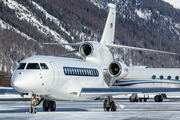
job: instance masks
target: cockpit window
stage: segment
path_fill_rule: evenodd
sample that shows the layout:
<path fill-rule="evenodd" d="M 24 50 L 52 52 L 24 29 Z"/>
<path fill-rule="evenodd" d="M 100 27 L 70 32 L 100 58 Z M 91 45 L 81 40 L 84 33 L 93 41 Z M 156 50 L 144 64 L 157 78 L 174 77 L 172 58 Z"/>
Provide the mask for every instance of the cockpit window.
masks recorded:
<path fill-rule="evenodd" d="M 38 63 L 28 63 L 26 70 L 27 69 L 40 69 L 40 67 Z"/>
<path fill-rule="evenodd" d="M 27 63 L 20 63 L 17 68 L 18 69 L 24 69 L 26 64 Z"/>
<path fill-rule="evenodd" d="M 41 68 L 44 69 L 48 69 L 47 65 L 44 63 L 40 63 Z"/>

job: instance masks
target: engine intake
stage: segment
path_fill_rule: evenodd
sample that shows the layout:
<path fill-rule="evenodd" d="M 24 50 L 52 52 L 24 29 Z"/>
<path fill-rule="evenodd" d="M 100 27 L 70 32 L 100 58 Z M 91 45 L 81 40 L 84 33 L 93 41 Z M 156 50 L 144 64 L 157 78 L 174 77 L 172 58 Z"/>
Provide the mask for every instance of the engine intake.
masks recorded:
<path fill-rule="evenodd" d="M 112 62 L 109 66 L 109 71 L 112 76 L 115 77 L 119 76 L 121 73 L 122 69 L 121 65 L 117 62 Z"/>
<path fill-rule="evenodd" d="M 92 44 L 88 42 L 84 42 L 79 48 L 79 50 L 80 54 L 84 57 L 86 57 L 92 54 L 94 50 L 94 49 Z"/>
<path fill-rule="evenodd" d="M 129 73 L 128 68 L 125 64 L 117 61 L 112 62 L 109 66 L 109 70 L 108 68 L 109 74 L 113 77 L 117 77 L 118 79 L 126 77 L 128 74 Z"/>

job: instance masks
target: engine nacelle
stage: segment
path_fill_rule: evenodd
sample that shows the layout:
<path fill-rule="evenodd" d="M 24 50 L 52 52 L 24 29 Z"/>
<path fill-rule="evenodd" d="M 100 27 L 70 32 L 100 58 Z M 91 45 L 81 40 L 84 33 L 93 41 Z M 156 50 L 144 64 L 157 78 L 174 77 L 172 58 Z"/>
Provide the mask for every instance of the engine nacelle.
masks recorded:
<path fill-rule="evenodd" d="M 125 77 L 129 74 L 129 72 L 128 68 L 124 63 L 116 61 L 113 61 L 109 66 L 108 71 L 112 78 L 113 77 L 114 77 L 118 79 L 121 79 Z"/>
<path fill-rule="evenodd" d="M 92 44 L 88 42 L 85 42 L 81 44 L 79 48 L 79 53 L 84 57 L 85 57 L 89 56 L 93 54 L 94 49 Z"/>

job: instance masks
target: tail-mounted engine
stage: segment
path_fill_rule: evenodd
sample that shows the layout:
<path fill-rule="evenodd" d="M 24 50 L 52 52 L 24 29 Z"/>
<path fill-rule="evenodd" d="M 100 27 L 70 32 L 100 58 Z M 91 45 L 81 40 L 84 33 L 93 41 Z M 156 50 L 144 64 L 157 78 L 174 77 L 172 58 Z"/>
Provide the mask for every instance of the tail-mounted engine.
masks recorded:
<path fill-rule="evenodd" d="M 85 42 L 81 44 L 79 48 L 79 53 L 84 57 L 85 57 L 89 56 L 93 54 L 94 49 L 92 44 L 88 42 Z"/>
<path fill-rule="evenodd" d="M 108 71 L 111 76 L 111 77 L 115 77 L 115 79 L 121 79 L 127 76 L 129 72 L 128 69 L 128 67 L 123 63 L 116 61 L 112 62 L 109 66 Z"/>

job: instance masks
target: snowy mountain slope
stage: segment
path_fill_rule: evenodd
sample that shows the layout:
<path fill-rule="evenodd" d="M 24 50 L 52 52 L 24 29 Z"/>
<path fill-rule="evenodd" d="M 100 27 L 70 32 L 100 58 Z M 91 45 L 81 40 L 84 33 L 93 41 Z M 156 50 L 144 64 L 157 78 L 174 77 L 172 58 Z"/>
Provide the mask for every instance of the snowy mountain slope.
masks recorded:
<path fill-rule="evenodd" d="M 169 3 L 172 5 L 173 5 L 174 8 L 180 9 L 180 0 L 162 0 Z"/>
<path fill-rule="evenodd" d="M 132 20 L 140 24 L 140 25 L 144 25 L 153 31 L 156 35 L 160 36 L 165 39 L 172 42 L 179 42 L 180 40 L 180 26 L 179 28 L 180 20 L 180 10 L 176 9 L 175 9 L 170 5 L 160 0 L 116 0 L 118 1 L 110 0 L 88 0 L 100 8 L 105 9 L 107 10 L 106 3 L 113 3 L 117 5 L 117 13 L 124 18 Z M 180 2 L 179 2 L 175 0 L 168 0 L 173 4 L 177 4 L 175 5 L 179 6 Z"/>
<path fill-rule="evenodd" d="M 48 13 L 46 10 L 35 2 L 30 0 L 25 3 L 24 1 L 6 0 L 2 0 L 0 6 L 1 6 L 0 15 L 2 19 L 0 19 L 0 27 L 2 30 L 2 35 L 6 37 L 6 32 L 3 32 L 9 30 L 8 36 L 9 32 L 10 33 L 15 36 L 20 35 L 21 36 L 28 40 L 32 40 L 31 44 L 36 44 L 36 46 L 34 50 L 32 49 L 26 52 L 27 46 L 17 46 L 17 45 L 16 41 L 13 41 L 13 44 L 11 45 L 12 41 L 9 45 L 9 47 L 15 49 L 13 46 L 16 46 L 19 48 L 24 50 L 16 50 L 18 51 L 11 54 L 10 55 L 10 56 L 5 53 L 1 52 L 2 57 L 0 59 L 0 70 L 4 70 L 3 71 L 12 73 L 20 61 L 25 58 L 34 55 L 38 55 L 45 54 L 56 55 L 64 51 L 66 51 L 61 49 L 61 47 L 48 46 L 46 47 L 41 45 L 42 42 L 54 42 L 66 43 L 68 42 L 66 39 L 68 35 L 70 41 L 74 41 L 74 37 L 81 39 L 79 40 L 91 40 L 93 36 L 97 40 L 98 36 L 92 29 L 91 32 L 92 34 L 87 35 L 86 33 L 73 29 L 68 29 L 63 27 L 69 26 L 64 23 Z M 42 16 L 45 16 L 45 19 L 40 18 L 33 10 L 32 12 L 28 6 L 25 6 L 29 4 L 37 12 L 42 13 Z M 52 26 L 48 26 L 43 22 L 47 22 L 45 20 L 52 22 L 51 24 L 54 23 L 54 27 L 58 28 L 58 32 L 55 28 L 53 31 Z M 67 45 L 63 47 L 68 50 L 73 50 L 75 49 L 70 46 Z M 6 48 L 1 48 L 2 51 L 5 51 L 12 52 L 12 50 L 9 51 L 7 45 Z M 90 28 L 86 26 L 82 26 L 84 30 L 90 30 Z M 18 56 L 18 54 L 22 54 L 23 58 Z M 40 39 L 36 37 L 41 34 Z M 8 43 L 11 42 L 6 38 Z M 21 4 L 22 2 L 26 4 L 25 5 Z M 5 63 L 4 59 L 8 60 Z M 66 36 L 65 37 L 60 36 L 62 35 Z M 3 46 L 6 43 L 2 43 Z M 32 42 L 36 42 L 37 43 L 32 43 Z M 11 63 L 7 63 L 10 62 L 11 60 Z M 3 17 L 4 14 L 5 17 Z M 22 31 L 25 30 L 25 32 Z M 70 34 L 72 33 L 73 35 Z M 14 58 L 15 55 L 15 60 Z"/>
<path fill-rule="evenodd" d="M 35 40 L 31 37 L 20 31 L 7 23 L 0 19 L 0 25 L 2 29 L 11 29 L 15 31 L 17 33 L 24 37 L 28 40 L 33 40 L 31 41 L 38 42 Z"/>
<path fill-rule="evenodd" d="M 117 18 L 115 40 L 117 44 L 119 44 L 156 49 L 174 52 L 174 51 L 178 51 L 176 44 L 170 43 L 161 36 L 158 35 L 162 28 L 166 31 L 171 31 L 171 35 L 165 34 L 164 38 L 170 38 L 175 37 L 170 41 L 175 41 L 179 36 L 180 25 L 177 21 L 173 22 L 175 18 L 167 15 L 158 9 L 149 9 L 143 0 L 115 0 L 117 1 L 91 0 L 87 1 L 83 0 L 76 1 L 38 0 L 2 0 L 0 6 L 0 44 L 0 70 L 12 73 L 19 62 L 23 59 L 33 55 L 49 55 L 56 56 L 60 53 L 75 49 L 69 46 L 47 46 L 40 44 L 47 42 L 79 42 L 89 40 L 93 40 L 100 41 L 107 15 L 107 2 L 114 2 L 117 6 Z M 115 56 L 116 59 L 124 62 L 128 65 L 147 65 L 151 67 L 179 67 L 179 58 L 174 56 L 154 54 L 137 51 L 121 50 L 121 48 Z M 157 33 L 151 32 L 154 29 Z M 76 56 L 67 56 L 70 57 L 78 57 Z"/>
<path fill-rule="evenodd" d="M 7 5 L 10 8 L 16 11 L 16 13 L 17 17 L 21 20 L 26 20 L 26 21 L 31 23 L 34 26 L 42 33 L 46 35 L 53 36 L 55 41 L 62 43 L 67 43 L 67 41 L 59 34 L 55 31 L 51 30 L 48 26 L 43 25 L 42 21 L 39 21 L 30 11 L 20 4 L 15 1 L 11 0 L 5 1 L 7 0 L 2 0 L 6 6 Z M 32 2 L 33 4 L 34 5 L 39 9 L 44 12 L 44 15 L 45 13 L 47 17 L 48 16 L 52 18 L 53 22 L 56 20 L 56 22 L 60 23 L 59 21 L 45 12 L 43 9 L 40 9 L 35 2 Z M 65 48 L 69 50 L 73 50 L 74 49 L 70 46 L 65 46 Z M 60 28 L 63 30 L 65 30 L 62 27 Z M 67 31 L 64 32 L 67 33 Z M 69 36 L 69 33 L 68 34 Z"/>

